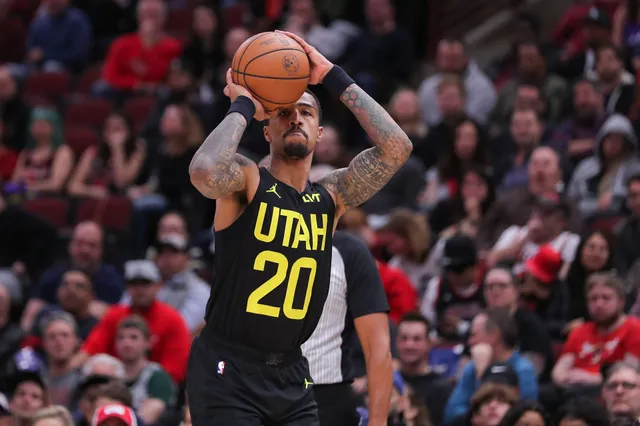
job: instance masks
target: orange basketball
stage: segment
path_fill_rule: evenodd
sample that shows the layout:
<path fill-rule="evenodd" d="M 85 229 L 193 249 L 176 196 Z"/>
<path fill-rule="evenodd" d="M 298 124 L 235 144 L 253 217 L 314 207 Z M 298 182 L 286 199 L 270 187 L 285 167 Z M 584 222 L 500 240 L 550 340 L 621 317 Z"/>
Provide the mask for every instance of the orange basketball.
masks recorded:
<path fill-rule="evenodd" d="M 260 102 L 266 109 L 271 110 L 296 102 L 302 95 L 306 89 L 309 81 L 310 67 L 309 59 L 301 46 L 293 39 L 283 34 L 272 32 L 263 32 L 248 39 L 237 49 L 232 62 L 232 77 L 234 82 L 248 89 L 254 98 Z"/>

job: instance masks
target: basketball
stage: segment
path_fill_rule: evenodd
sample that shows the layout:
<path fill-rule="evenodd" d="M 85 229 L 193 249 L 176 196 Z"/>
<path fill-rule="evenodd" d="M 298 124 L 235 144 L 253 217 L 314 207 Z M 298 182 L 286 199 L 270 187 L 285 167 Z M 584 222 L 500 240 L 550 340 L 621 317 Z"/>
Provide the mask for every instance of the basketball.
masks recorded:
<path fill-rule="evenodd" d="M 309 60 L 303 48 L 294 40 L 286 35 L 273 32 L 263 32 L 248 39 L 239 47 L 234 56 L 232 63 L 232 74 L 233 82 L 242 86 L 249 90 L 252 96 L 268 110 L 273 110 L 294 103 L 302 96 L 308 85 L 310 70 Z"/>

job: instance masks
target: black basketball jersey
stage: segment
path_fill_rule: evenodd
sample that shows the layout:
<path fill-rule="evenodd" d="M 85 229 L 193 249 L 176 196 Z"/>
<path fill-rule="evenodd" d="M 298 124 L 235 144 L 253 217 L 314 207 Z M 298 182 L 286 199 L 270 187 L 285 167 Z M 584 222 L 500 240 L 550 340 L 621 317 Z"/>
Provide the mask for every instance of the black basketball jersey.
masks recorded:
<path fill-rule="evenodd" d="M 214 279 L 206 314 L 207 326 L 230 340 L 274 352 L 283 352 L 299 348 L 312 334 L 320 318 L 329 288 L 332 251 L 332 239 L 335 205 L 328 191 L 319 184 L 309 182 L 302 193 L 276 179 L 264 168 L 260 168 L 260 182 L 255 196 L 238 219 L 228 228 L 216 232 L 215 239 Z"/>

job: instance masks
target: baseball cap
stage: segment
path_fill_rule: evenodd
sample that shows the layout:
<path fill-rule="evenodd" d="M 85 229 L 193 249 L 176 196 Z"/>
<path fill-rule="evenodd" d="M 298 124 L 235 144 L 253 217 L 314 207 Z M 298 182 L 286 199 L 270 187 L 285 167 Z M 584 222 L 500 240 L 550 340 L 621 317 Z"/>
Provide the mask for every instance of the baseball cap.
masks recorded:
<path fill-rule="evenodd" d="M 161 281 L 160 274 L 156 265 L 152 261 L 146 260 L 132 260 L 125 263 L 124 268 L 124 277 L 126 281 L 133 281 L 135 280 L 153 282 L 153 283 Z"/>
<path fill-rule="evenodd" d="M 485 371 L 481 379 L 481 383 L 495 383 L 507 385 L 518 388 L 519 383 L 517 374 L 510 364 L 503 362 L 497 362 L 489 365 Z"/>
<path fill-rule="evenodd" d="M 608 15 L 601 10 L 595 7 L 591 7 L 585 17 L 584 22 L 586 24 L 591 24 L 599 26 L 610 29 L 612 28 L 612 24 L 610 19 Z"/>
<path fill-rule="evenodd" d="M 551 284 L 555 279 L 562 266 L 562 258 L 560 254 L 547 243 L 539 248 L 538 253 L 530 258 L 525 263 L 525 270 L 534 277 L 545 284 Z"/>
<path fill-rule="evenodd" d="M 157 249 L 160 250 L 163 248 L 171 248 L 177 251 L 184 252 L 188 246 L 188 242 L 186 238 L 182 235 L 175 233 L 164 235 L 159 239 L 157 245 Z"/>
<path fill-rule="evenodd" d="M 112 419 L 118 419 L 128 426 L 137 426 L 137 422 L 136 417 L 132 409 L 122 404 L 110 404 L 102 407 L 96 411 L 92 422 L 92 426 L 98 426 L 107 420 Z"/>
<path fill-rule="evenodd" d="M 27 382 L 32 382 L 37 384 L 42 390 L 46 392 L 47 387 L 43 378 L 39 371 L 27 370 L 19 370 L 11 375 L 8 380 L 10 393 L 13 394 L 16 390 L 20 384 Z"/>
<path fill-rule="evenodd" d="M 469 236 L 463 235 L 456 235 L 447 240 L 444 247 L 444 254 L 442 264 L 445 270 L 452 271 L 462 271 L 476 264 L 477 258 L 477 251 L 474 241 Z"/>

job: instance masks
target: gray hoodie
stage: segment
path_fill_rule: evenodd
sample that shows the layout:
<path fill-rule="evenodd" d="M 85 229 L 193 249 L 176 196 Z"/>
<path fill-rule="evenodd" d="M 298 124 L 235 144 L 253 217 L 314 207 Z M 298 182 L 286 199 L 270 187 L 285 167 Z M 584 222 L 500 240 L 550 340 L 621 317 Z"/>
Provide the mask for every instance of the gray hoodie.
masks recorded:
<path fill-rule="evenodd" d="M 596 137 L 596 154 L 580 162 L 573 174 L 568 190 L 568 196 L 578 202 L 578 207 L 583 218 L 590 218 L 597 214 L 619 214 L 627 196 L 626 184 L 630 176 L 640 172 L 640 159 L 638 155 L 638 140 L 631 123 L 624 115 L 614 114 L 604 122 Z M 608 209 L 602 210 L 598 208 L 598 186 L 602 177 L 602 142 L 609 134 L 621 134 L 632 147 L 633 151 L 625 158 L 613 177 L 612 196 L 612 202 Z"/>

